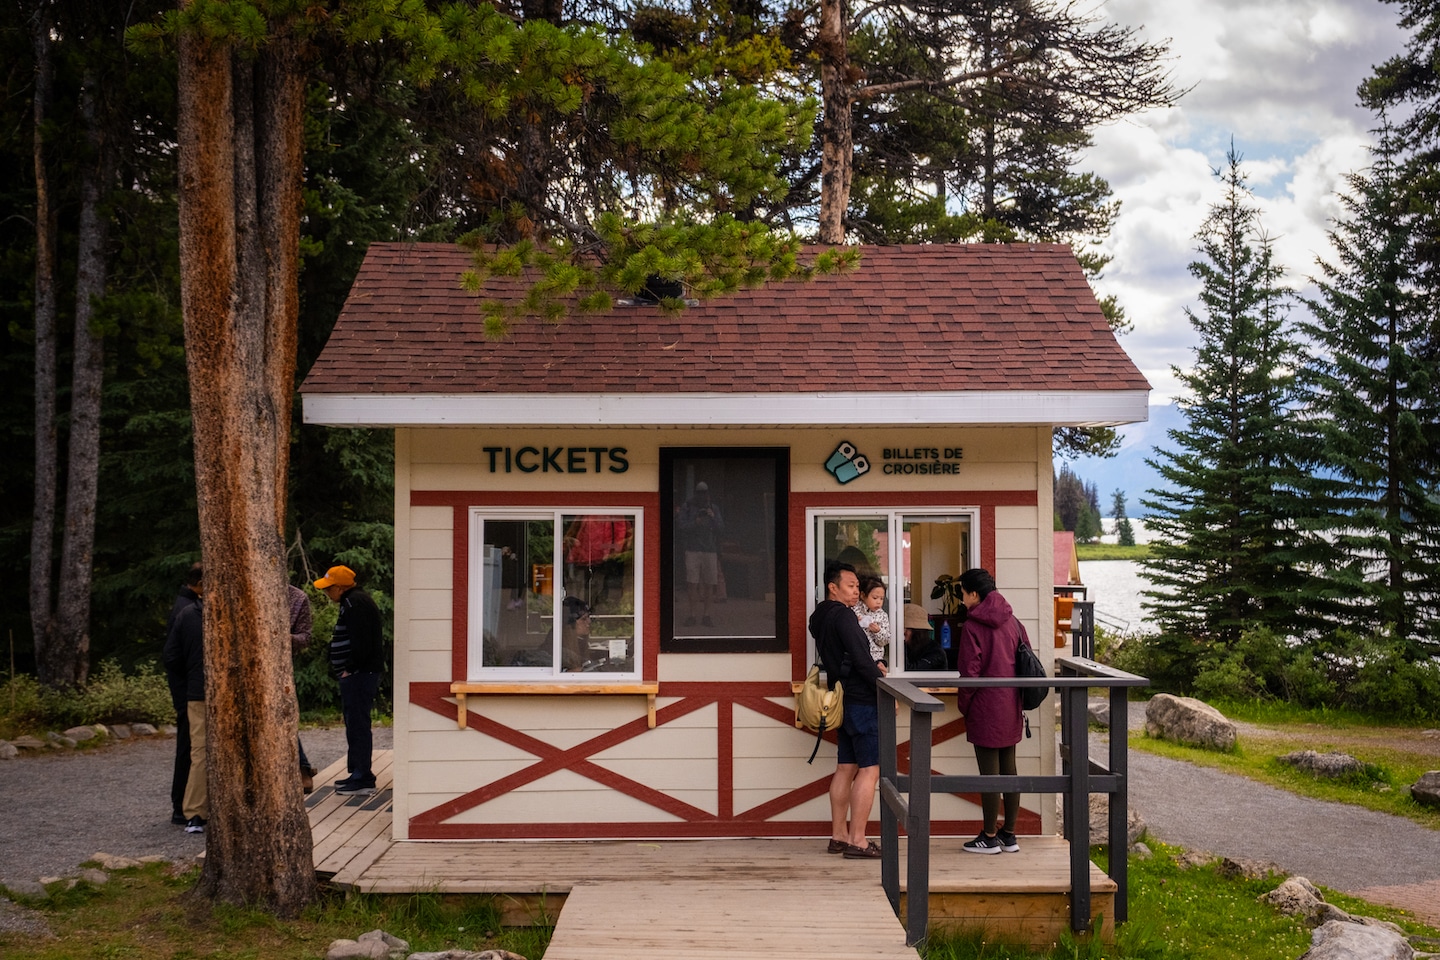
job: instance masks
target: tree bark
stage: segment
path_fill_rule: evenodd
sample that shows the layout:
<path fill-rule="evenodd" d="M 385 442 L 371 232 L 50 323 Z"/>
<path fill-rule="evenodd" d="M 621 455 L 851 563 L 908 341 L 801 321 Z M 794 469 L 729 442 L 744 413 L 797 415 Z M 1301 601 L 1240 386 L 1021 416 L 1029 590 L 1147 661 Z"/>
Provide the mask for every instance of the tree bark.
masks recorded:
<path fill-rule="evenodd" d="M 34 389 L 35 393 L 35 458 L 30 563 L 29 604 L 37 672 L 42 683 L 55 686 L 63 672 L 52 662 L 55 619 L 52 603 L 52 568 L 57 490 L 56 360 L 57 299 L 55 285 L 56 233 L 45 160 L 45 128 L 53 81 L 48 5 L 38 2 L 31 26 L 35 66 L 35 82 L 33 102 L 33 157 L 36 188 L 35 341 Z"/>
<path fill-rule="evenodd" d="M 850 197 L 853 153 L 852 83 L 849 73 L 847 22 L 843 0 L 822 0 L 816 47 L 820 53 L 823 121 L 822 126 L 822 161 L 818 237 L 820 243 L 843 244 L 845 236 L 844 219 Z"/>
<path fill-rule="evenodd" d="M 290 663 L 283 521 L 298 312 L 298 262 L 304 67 L 298 40 L 275 32 L 255 57 L 239 57 L 228 47 L 191 30 L 179 42 L 180 238 L 182 303 L 194 425 L 196 477 L 206 589 L 204 609 L 210 821 L 199 893 L 225 902 L 249 904 L 292 916 L 313 898 L 316 889 L 309 826 L 300 786 L 296 745 L 298 718 Z"/>
<path fill-rule="evenodd" d="M 101 206 L 111 178 L 110 148 L 103 136 L 95 102 L 96 92 L 94 75 L 86 75 L 81 92 L 81 113 L 90 154 L 81 175 L 81 207 L 79 216 L 70 421 L 67 448 L 67 480 L 64 533 L 58 583 L 56 624 L 52 640 L 51 661 L 57 680 L 67 685 L 84 685 L 89 675 L 89 622 L 99 465 L 104 350 L 103 337 L 94 327 L 94 303 L 106 293 L 108 220 Z"/>

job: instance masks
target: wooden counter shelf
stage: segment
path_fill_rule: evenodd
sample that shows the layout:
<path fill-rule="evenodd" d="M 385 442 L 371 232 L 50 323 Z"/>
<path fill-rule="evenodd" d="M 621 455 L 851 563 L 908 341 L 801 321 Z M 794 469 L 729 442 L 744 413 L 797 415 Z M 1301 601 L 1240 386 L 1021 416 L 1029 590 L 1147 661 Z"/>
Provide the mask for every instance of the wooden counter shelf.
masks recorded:
<path fill-rule="evenodd" d="M 457 723 L 460 729 L 467 728 L 467 697 L 472 695 L 638 695 L 647 697 L 648 726 L 652 729 L 656 726 L 656 698 L 660 684 L 653 682 L 604 682 L 550 683 L 520 682 L 511 683 L 489 682 L 455 682 L 450 685 L 450 691 L 457 699 Z"/>

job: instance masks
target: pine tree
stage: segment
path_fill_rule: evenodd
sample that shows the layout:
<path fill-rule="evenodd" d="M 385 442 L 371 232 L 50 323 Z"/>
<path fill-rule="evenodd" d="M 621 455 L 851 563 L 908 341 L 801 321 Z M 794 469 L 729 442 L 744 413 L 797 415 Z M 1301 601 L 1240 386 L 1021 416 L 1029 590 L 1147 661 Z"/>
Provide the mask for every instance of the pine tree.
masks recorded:
<path fill-rule="evenodd" d="M 1179 401 L 1187 426 L 1169 432 L 1170 449 L 1159 449 L 1152 463 L 1168 487 L 1150 491 L 1151 525 L 1157 535 L 1146 570 L 1156 589 L 1147 592 L 1149 608 L 1160 627 L 1170 682 L 1187 683 L 1207 650 L 1222 651 L 1248 627 L 1259 623 L 1287 633 L 1295 628 L 1298 592 L 1305 578 L 1297 566 L 1298 537 L 1290 523 L 1300 476 L 1287 426 L 1292 380 L 1284 317 L 1287 294 L 1233 145 L 1225 168 L 1217 173 L 1225 192 L 1197 234 L 1202 259 L 1190 263 L 1190 272 L 1201 281 L 1201 312 L 1185 310 L 1199 340 L 1192 369 L 1174 371 L 1189 393 Z"/>
<path fill-rule="evenodd" d="M 1116 523 L 1117 544 L 1121 546 L 1135 546 L 1134 530 L 1128 518 L 1126 511 L 1124 490 L 1116 489 L 1112 494 L 1112 515 Z"/>
<path fill-rule="evenodd" d="M 1314 346 L 1301 374 L 1309 422 L 1318 442 L 1316 493 L 1331 520 L 1323 542 L 1330 550 L 1320 571 L 1334 597 L 1347 600 L 1335 612 L 1343 621 L 1368 631 L 1382 624 L 1391 625 L 1410 659 L 1418 660 L 1433 653 L 1440 638 L 1440 420 L 1440 357 L 1435 349 L 1434 294 L 1420 285 L 1415 220 L 1423 214 L 1410 200 L 1398 161 L 1399 143 L 1388 124 L 1381 129 L 1371 168 L 1348 178 L 1349 193 L 1341 197 L 1346 213 L 1330 233 L 1337 263 L 1320 262 L 1319 297 L 1306 302 L 1315 319 L 1301 327 Z"/>

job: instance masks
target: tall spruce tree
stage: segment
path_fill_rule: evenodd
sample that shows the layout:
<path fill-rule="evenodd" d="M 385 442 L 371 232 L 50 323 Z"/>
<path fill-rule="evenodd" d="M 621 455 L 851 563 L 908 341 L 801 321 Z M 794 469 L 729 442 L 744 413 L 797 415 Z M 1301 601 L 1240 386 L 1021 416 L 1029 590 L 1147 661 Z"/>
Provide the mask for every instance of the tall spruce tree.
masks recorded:
<path fill-rule="evenodd" d="M 1301 478 L 1288 425 L 1292 397 L 1291 352 L 1285 329 L 1286 291 L 1233 145 L 1223 170 L 1217 170 L 1224 197 L 1212 207 L 1197 237 L 1202 258 L 1191 263 L 1189 272 L 1202 282 L 1200 312 L 1185 310 L 1199 341 L 1190 370 L 1173 369 L 1189 393 L 1178 401 L 1186 420 L 1184 428 L 1169 431 L 1170 446 L 1148 462 L 1161 474 L 1168 488 L 1149 491 L 1150 525 L 1157 535 L 1146 567 L 1155 590 L 1147 592 L 1147 606 L 1161 630 L 1162 681 L 1186 685 L 1207 655 L 1223 653 L 1249 625 L 1266 625 L 1285 633 L 1294 629 L 1299 591 L 1306 579 L 1297 565 L 1300 538 L 1291 522 Z"/>
<path fill-rule="evenodd" d="M 1126 498 L 1123 490 L 1117 489 L 1112 494 L 1112 515 L 1116 524 L 1117 544 L 1121 546 L 1135 546 L 1135 541 L 1134 529 L 1126 513 Z"/>
<path fill-rule="evenodd" d="M 1301 326 L 1313 346 L 1301 372 L 1309 424 L 1317 440 L 1315 492 L 1329 518 L 1326 562 L 1317 569 L 1334 597 L 1347 600 L 1334 611 L 1341 620 L 1364 630 L 1390 624 L 1410 660 L 1434 654 L 1440 637 L 1440 416 L 1440 358 L 1435 349 L 1435 294 L 1421 286 L 1416 220 L 1426 215 L 1407 192 L 1395 132 L 1387 125 L 1381 128 L 1371 168 L 1348 178 L 1349 192 L 1341 197 L 1345 212 L 1330 234 L 1337 262 L 1320 261 L 1319 298 L 1305 300 L 1315 319 Z"/>

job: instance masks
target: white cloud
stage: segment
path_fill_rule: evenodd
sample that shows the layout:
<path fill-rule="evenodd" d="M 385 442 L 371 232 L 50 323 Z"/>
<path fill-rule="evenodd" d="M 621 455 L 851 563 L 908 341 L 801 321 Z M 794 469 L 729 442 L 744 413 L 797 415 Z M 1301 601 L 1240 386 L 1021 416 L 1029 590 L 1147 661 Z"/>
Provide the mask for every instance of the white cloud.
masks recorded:
<path fill-rule="evenodd" d="M 1123 208 L 1105 250 L 1114 257 L 1099 285 L 1103 293 L 1116 293 L 1136 329 L 1121 341 L 1155 388 L 1154 402 L 1163 402 L 1181 390 L 1169 366 L 1188 367 L 1193 339 L 1183 308 L 1194 303 L 1199 287 L 1186 268 L 1196 256 L 1194 235 L 1221 191 L 1211 171 L 1222 166 L 1232 139 L 1262 210 L 1262 220 L 1294 285 L 1313 272 L 1316 255 L 1328 255 L 1326 232 L 1339 209 L 1335 195 L 1346 175 L 1367 165 L 1372 117 L 1356 105 L 1355 89 L 1374 66 L 1403 49 L 1394 6 L 1367 0 L 1192 0 L 1108 0 L 1100 11 L 1118 24 L 1139 28 L 1146 40 L 1170 40 L 1174 83 L 1190 90 L 1172 110 L 1156 110 L 1099 131 L 1082 167 L 1107 178 Z"/>

